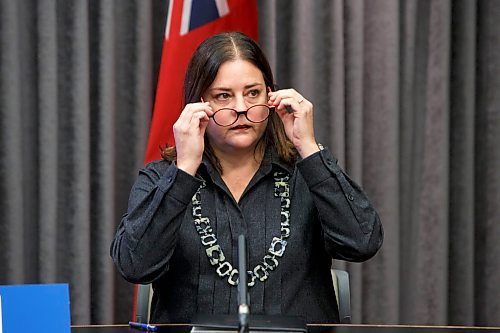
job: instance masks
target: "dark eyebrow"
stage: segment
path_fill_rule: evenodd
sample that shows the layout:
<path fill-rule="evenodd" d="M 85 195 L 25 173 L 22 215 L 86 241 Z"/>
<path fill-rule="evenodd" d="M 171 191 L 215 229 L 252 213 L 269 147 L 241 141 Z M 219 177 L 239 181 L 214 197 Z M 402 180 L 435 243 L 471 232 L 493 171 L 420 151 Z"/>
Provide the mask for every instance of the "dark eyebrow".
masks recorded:
<path fill-rule="evenodd" d="M 216 90 L 218 91 L 229 92 L 233 90 L 231 88 L 223 87 L 214 87 L 209 90 L 211 91 L 213 91 Z M 251 83 L 247 85 L 244 86 L 245 91 L 247 89 L 249 89 L 258 86 L 263 86 L 265 85 L 259 82 L 254 82 L 256 83 Z"/>
<path fill-rule="evenodd" d="M 245 86 L 245 89 L 249 89 L 257 86 L 263 86 L 263 84 L 258 82 L 254 83 L 252 83 Z"/>
<path fill-rule="evenodd" d="M 213 90 L 221 91 L 225 91 L 230 92 L 231 90 L 230 88 L 220 87 L 214 87 L 209 90 L 211 91 L 215 91 Z"/>

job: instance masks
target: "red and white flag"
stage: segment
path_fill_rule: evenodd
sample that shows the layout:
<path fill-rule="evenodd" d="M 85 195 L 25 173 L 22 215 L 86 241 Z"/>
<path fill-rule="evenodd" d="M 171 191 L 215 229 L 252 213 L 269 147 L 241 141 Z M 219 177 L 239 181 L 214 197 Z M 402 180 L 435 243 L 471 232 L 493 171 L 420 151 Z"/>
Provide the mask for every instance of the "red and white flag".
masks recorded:
<path fill-rule="evenodd" d="M 183 91 L 182 90 L 186 68 L 191 57 L 197 46 L 209 36 L 226 31 L 241 31 L 256 40 L 258 32 L 257 17 L 257 8 L 255 0 L 170 0 L 163 46 L 162 56 L 153 115 L 145 159 L 145 163 L 161 158 L 159 146 L 174 145 L 173 131 L 172 127 L 182 110 Z"/>

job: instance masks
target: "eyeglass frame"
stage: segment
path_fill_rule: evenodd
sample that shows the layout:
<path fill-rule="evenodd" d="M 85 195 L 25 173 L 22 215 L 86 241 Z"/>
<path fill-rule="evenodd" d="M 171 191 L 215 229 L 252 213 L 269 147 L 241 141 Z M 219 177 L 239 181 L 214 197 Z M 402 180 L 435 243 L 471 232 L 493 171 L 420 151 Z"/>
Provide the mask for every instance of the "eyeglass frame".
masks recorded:
<path fill-rule="evenodd" d="M 219 109 L 212 114 L 209 118 L 213 118 L 215 123 L 219 126 L 224 127 L 228 127 L 232 125 L 238 121 L 240 115 L 245 115 L 245 118 L 249 121 L 253 123 L 261 123 L 268 119 L 271 114 L 272 111 L 276 111 L 274 106 L 269 106 L 265 104 L 256 104 L 251 106 L 245 111 L 238 111 L 235 109 L 226 107 L 224 108 Z M 215 119 L 215 114 L 223 110 L 230 110 L 235 112 L 236 114 L 235 120 L 230 124 L 226 125 L 220 125 Z M 252 121 L 252 120 L 248 118 L 248 111 L 252 108 L 259 106 L 265 106 L 269 111 L 269 113 L 266 118 L 260 121 Z"/>

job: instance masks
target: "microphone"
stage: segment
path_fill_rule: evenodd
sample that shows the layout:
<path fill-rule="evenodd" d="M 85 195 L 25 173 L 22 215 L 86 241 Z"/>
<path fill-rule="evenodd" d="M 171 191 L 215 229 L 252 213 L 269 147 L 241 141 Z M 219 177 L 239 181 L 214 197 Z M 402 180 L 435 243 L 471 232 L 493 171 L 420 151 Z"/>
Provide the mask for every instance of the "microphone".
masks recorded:
<path fill-rule="evenodd" d="M 238 328 L 240 333 L 249 333 L 249 322 L 250 306 L 248 290 L 247 279 L 247 256 L 246 239 L 244 234 L 240 234 L 238 238 L 238 266 L 239 272 L 238 295 L 238 308 L 239 324 Z"/>

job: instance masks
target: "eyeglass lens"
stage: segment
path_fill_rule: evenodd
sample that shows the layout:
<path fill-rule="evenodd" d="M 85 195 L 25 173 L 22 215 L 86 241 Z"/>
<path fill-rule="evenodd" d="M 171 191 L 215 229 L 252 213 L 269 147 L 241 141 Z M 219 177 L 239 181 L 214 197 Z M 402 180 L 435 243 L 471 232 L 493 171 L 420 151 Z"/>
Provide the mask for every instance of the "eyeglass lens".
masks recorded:
<path fill-rule="evenodd" d="M 259 123 L 265 121 L 269 116 L 270 112 L 270 108 L 266 105 L 254 105 L 246 111 L 237 111 L 233 109 L 228 108 L 224 108 L 217 111 L 212 116 L 214 120 L 218 125 L 223 126 L 230 126 L 236 122 L 240 114 L 244 114 L 249 121 L 255 123 Z"/>

